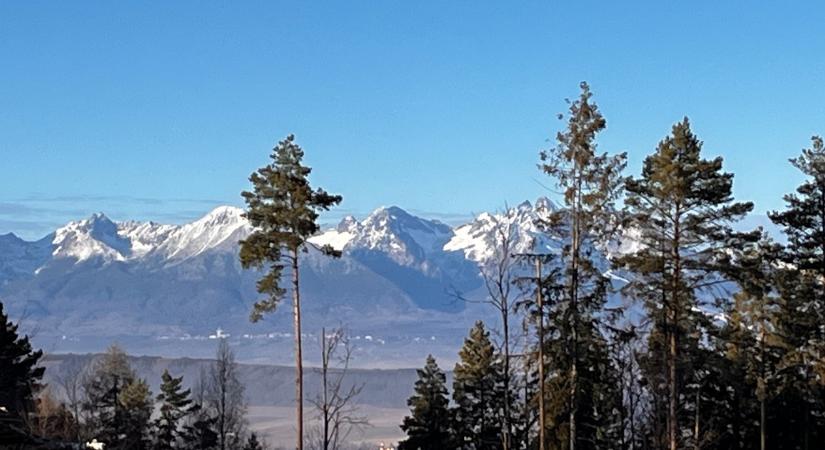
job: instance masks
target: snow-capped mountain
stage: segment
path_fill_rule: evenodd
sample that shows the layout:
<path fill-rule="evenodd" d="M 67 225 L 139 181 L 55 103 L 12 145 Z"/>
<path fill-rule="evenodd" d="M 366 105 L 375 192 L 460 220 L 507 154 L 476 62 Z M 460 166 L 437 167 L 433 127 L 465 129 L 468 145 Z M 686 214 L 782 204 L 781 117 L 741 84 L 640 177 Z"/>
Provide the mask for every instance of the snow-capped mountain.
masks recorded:
<path fill-rule="evenodd" d="M 534 206 L 528 201 L 498 213 L 482 213 L 471 222 L 456 228 L 452 238 L 444 246 L 444 251 L 462 251 L 466 258 L 484 266 L 491 263 L 501 247 L 502 239 L 509 239 L 510 253 L 557 253 L 560 249 L 560 241 L 548 238 L 539 226 L 556 208 L 549 199 L 539 198 Z"/>
<path fill-rule="evenodd" d="M 254 286 L 259 274 L 240 268 L 237 243 L 252 231 L 239 208 L 220 206 L 197 221 L 181 225 L 129 221 L 116 223 L 101 213 L 69 223 L 37 242 L 26 242 L 13 235 L 0 236 L 0 298 L 13 313 L 24 314 L 37 322 L 40 335 L 82 340 L 92 336 L 105 342 L 141 337 L 155 343 L 162 337 L 198 336 L 219 327 L 237 334 L 261 333 L 262 327 L 248 322 L 250 307 L 258 297 Z M 332 259 L 311 247 L 302 260 L 305 329 L 345 324 L 352 329 L 385 336 L 380 341 L 423 339 L 431 343 L 438 338 L 459 341 L 473 321 L 492 311 L 457 300 L 455 292 L 467 296 L 482 295 L 480 269 L 496 251 L 498 231 L 503 224 L 510 225 L 516 251 L 559 251 L 559 242 L 542 234 L 535 223 L 554 208 L 547 199 L 539 199 L 534 206 L 527 202 L 500 214 L 483 213 L 466 225 L 453 228 L 442 223 L 415 216 L 396 206 L 378 208 L 362 220 L 351 217 L 309 239 L 316 247 L 328 244 L 342 251 L 342 258 Z M 279 308 L 263 329 L 290 332 L 289 308 Z"/>

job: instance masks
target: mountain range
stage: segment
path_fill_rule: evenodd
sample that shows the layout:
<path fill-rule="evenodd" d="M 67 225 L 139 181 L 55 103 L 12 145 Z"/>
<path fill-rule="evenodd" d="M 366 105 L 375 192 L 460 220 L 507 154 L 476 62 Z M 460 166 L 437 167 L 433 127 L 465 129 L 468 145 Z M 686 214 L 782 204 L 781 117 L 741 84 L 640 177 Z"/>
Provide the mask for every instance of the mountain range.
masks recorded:
<path fill-rule="evenodd" d="M 13 317 L 20 317 L 42 345 L 55 352 L 98 351 L 111 342 L 119 342 L 131 352 L 167 356 L 206 356 L 212 350 L 211 337 L 228 336 L 243 349 L 238 355 L 248 361 L 289 362 L 291 321 L 289 308 L 283 306 L 261 323 L 251 324 L 247 317 L 256 298 L 255 281 L 260 274 L 240 267 L 237 243 L 252 231 L 240 208 L 220 206 L 194 222 L 178 225 L 130 221 L 116 223 L 101 213 L 65 225 L 38 241 L 25 241 L 12 234 L 0 235 L 0 297 Z M 525 202 L 502 213 L 482 213 L 468 223 L 454 228 L 438 221 L 417 217 L 396 206 L 378 208 L 362 220 L 350 217 L 312 237 L 301 263 L 305 339 L 312 341 L 321 328 L 345 326 L 359 343 L 362 365 L 408 366 L 432 353 L 451 359 L 470 325 L 478 318 L 496 324 L 495 314 L 489 306 L 457 299 L 456 293 L 469 300 L 482 300 L 485 292 L 480 271 L 496 257 L 497 231 L 500 224 L 509 224 L 515 252 L 559 252 L 561 243 L 541 232 L 536 222 L 555 208 L 550 201 L 542 197 L 533 204 Z M 341 258 L 331 259 L 316 248 L 328 244 L 343 252 Z"/>

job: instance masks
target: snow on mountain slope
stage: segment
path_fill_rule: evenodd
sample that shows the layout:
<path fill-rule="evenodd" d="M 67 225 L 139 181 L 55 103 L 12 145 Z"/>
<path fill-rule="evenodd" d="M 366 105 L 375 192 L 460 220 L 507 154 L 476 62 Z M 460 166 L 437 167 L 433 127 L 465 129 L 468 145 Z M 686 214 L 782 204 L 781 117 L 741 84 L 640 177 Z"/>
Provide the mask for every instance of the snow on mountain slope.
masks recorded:
<path fill-rule="evenodd" d="M 121 236 L 130 240 L 131 244 L 131 253 L 133 257 L 141 257 L 156 249 L 159 246 L 175 231 L 179 228 L 177 225 L 159 224 L 152 222 L 146 222 L 128 221 L 119 224 L 118 231 Z"/>
<path fill-rule="evenodd" d="M 25 311 L 56 344 L 64 345 L 63 334 L 83 342 L 132 342 L 142 338 L 146 351 L 153 352 L 161 337 L 185 340 L 221 328 L 231 333 L 259 334 L 262 326 L 248 323 L 249 307 L 259 298 L 254 285 L 261 273 L 240 268 L 237 243 L 252 231 L 239 208 L 219 207 L 192 223 L 175 225 L 131 221 L 116 223 L 101 214 L 69 223 L 38 242 L 26 242 L 12 235 L 0 236 L 0 297 L 13 313 Z M 453 294 L 460 291 L 465 298 L 484 295 L 480 270 L 489 262 L 498 245 L 496 230 L 503 225 L 511 225 L 515 252 L 558 253 L 562 242 L 541 232 L 537 223 L 555 207 L 548 200 L 539 198 L 533 206 L 527 201 L 505 213 L 479 215 L 472 222 L 454 229 L 442 223 L 417 217 L 395 206 L 379 208 L 360 221 L 350 217 L 308 240 L 317 247 L 328 244 L 342 251 L 342 258 L 331 258 L 312 248 L 300 260 L 305 326 L 310 330 L 343 325 L 369 336 L 381 335 L 387 344 L 385 357 L 418 342 L 438 340 L 451 358 L 471 323 L 480 318 L 496 323 L 489 308 L 456 300 Z M 290 308 L 281 305 L 262 328 L 288 334 L 290 328 Z M 422 345 L 422 351 L 430 352 L 435 344 Z M 80 347 L 72 349 L 88 351 L 96 348 Z"/>
<path fill-rule="evenodd" d="M 95 213 L 89 218 L 84 220 L 71 222 L 65 226 L 56 230 L 52 244 L 54 245 L 53 256 L 57 258 L 73 258 L 79 262 L 94 258 L 99 258 L 104 261 L 122 261 L 131 256 L 131 240 L 118 234 L 118 226 L 102 213 Z"/>
<path fill-rule="evenodd" d="M 350 241 L 352 241 L 359 232 L 361 228 L 360 223 L 352 216 L 347 216 L 340 222 L 336 228 L 330 229 L 310 238 L 309 242 L 320 247 L 327 245 L 331 246 L 334 250 L 342 251 Z"/>
<path fill-rule="evenodd" d="M 153 251 L 171 261 L 178 261 L 196 256 L 208 250 L 220 249 L 233 252 L 237 251 L 238 241 L 251 232 L 251 227 L 243 216 L 243 209 L 229 206 L 222 206 L 215 209 L 199 220 L 181 226 L 169 233 L 168 237 Z"/>
<path fill-rule="evenodd" d="M 443 246 L 452 236 L 452 228 L 440 222 L 424 219 L 411 215 L 399 207 L 393 206 L 379 208 L 369 215 L 360 225 L 357 231 L 345 248 L 349 250 L 355 249 L 377 251 L 387 255 L 398 264 L 405 266 L 419 266 L 424 263 L 429 255 L 439 252 Z"/>
<path fill-rule="evenodd" d="M 539 198 L 536 202 L 535 208 L 528 200 L 517 206 L 498 213 L 482 213 L 471 222 L 456 228 L 453 237 L 442 247 L 446 251 L 462 251 L 467 259 L 474 261 L 483 267 L 489 263 L 497 254 L 497 249 L 501 244 L 502 235 L 508 236 L 511 241 L 511 253 L 525 253 L 529 252 L 546 253 L 557 253 L 560 248 L 560 242 L 547 237 L 539 228 L 539 222 L 547 217 L 555 208 L 547 198 Z"/>

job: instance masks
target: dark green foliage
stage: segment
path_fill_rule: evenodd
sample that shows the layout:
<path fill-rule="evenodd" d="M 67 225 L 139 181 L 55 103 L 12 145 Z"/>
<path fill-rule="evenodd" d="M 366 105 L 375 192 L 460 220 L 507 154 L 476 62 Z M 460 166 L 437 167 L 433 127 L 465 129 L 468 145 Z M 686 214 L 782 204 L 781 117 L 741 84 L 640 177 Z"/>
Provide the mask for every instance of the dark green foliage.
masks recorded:
<path fill-rule="evenodd" d="M 160 404 L 159 415 L 154 424 L 155 433 L 154 448 L 160 450 L 165 450 L 181 448 L 180 444 L 182 440 L 182 422 L 197 409 L 190 397 L 191 391 L 182 389 L 182 377 L 172 377 L 167 370 L 163 371 L 160 388 L 161 392 L 156 399 Z"/>
<path fill-rule="evenodd" d="M 479 321 L 474 326 L 459 353 L 460 361 L 456 364 L 453 374 L 453 399 L 455 404 L 454 431 L 456 441 L 460 448 L 475 449 L 497 449 L 502 447 L 504 425 L 503 420 L 504 402 L 503 367 L 483 323 Z"/>
<path fill-rule="evenodd" d="M 811 147 L 790 162 L 807 178 L 793 193 L 785 196 L 786 207 L 785 211 L 769 213 L 772 221 L 783 228 L 788 241 L 781 254 L 783 263 L 778 273 L 776 286 L 781 298 L 779 302 L 774 327 L 786 348 L 778 365 L 777 381 L 781 391 L 772 402 L 779 422 L 768 429 L 768 441 L 772 443 L 781 442 L 782 448 L 811 448 L 812 443 L 825 441 L 825 356 L 825 278 L 825 176 L 825 146 L 821 137 L 814 136 Z"/>
<path fill-rule="evenodd" d="M 268 265 L 266 274 L 257 282 L 257 291 L 267 297 L 256 303 L 252 315 L 252 320 L 257 322 L 265 313 L 274 311 L 286 291 L 281 284 L 284 256 L 297 257 L 297 253 L 303 249 L 307 239 L 320 230 L 317 221 L 319 211 L 327 210 L 341 202 L 341 196 L 329 194 L 321 189 L 312 190 L 308 178 L 312 169 L 301 164 L 305 152 L 294 141 L 294 135 L 289 135 L 277 145 L 271 156 L 272 162 L 251 175 L 249 179 L 253 186 L 253 191 L 242 193 L 248 207 L 245 216 L 255 230 L 245 239 L 241 241 L 240 259 L 244 268 L 261 268 Z M 333 253 L 331 248 L 327 248 L 328 253 Z"/>
<path fill-rule="evenodd" d="M 398 450 L 438 450 L 454 448 L 451 430 L 452 417 L 449 408 L 449 400 L 447 396 L 446 379 L 445 375 L 438 366 L 434 358 L 430 355 L 427 359 L 425 367 L 418 370 L 419 379 L 415 385 L 415 393 L 409 398 L 407 403 L 411 410 L 411 415 L 404 418 L 401 428 L 407 435 L 407 439 L 399 443 Z"/>
<path fill-rule="evenodd" d="M 16 436 L 23 432 L 28 432 L 27 424 L 35 408 L 34 395 L 40 390 L 40 382 L 45 369 L 37 366 L 43 351 L 34 351 L 27 336 L 18 336 L 18 326 L 10 321 L 4 311 L 2 302 L 0 302 L 0 405 L 7 410 L 0 413 L 0 445 L 5 436 Z M 19 431 L 11 432 L 12 427 Z"/>

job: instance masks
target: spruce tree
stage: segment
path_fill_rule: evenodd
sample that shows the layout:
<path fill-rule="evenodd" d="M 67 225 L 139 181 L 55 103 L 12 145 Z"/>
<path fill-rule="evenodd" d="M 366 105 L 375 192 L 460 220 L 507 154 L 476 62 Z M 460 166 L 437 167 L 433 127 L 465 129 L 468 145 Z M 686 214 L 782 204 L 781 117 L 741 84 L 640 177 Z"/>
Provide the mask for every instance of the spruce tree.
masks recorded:
<path fill-rule="evenodd" d="M 821 442 L 825 437 L 825 387 L 822 381 L 825 377 L 825 321 L 825 214 L 825 145 L 821 137 L 814 136 L 810 148 L 804 149 L 801 155 L 789 161 L 807 178 L 794 192 L 784 197 L 786 205 L 785 211 L 768 213 L 771 220 L 781 227 L 788 239 L 782 253 L 783 264 L 777 282 L 781 297 L 776 326 L 787 347 L 780 365 L 781 394 L 777 399 L 780 403 L 779 407 L 788 412 L 782 415 L 786 441 L 802 448 L 809 448 L 813 442 Z"/>
<path fill-rule="evenodd" d="M 541 152 L 541 169 L 552 178 L 562 193 L 564 207 L 552 213 L 544 225 L 549 233 L 564 240 L 565 244 L 560 256 L 563 267 L 562 282 L 564 286 L 565 320 L 569 322 L 562 329 L 568 373 L 564 375 L 567 392 L 567 417 L 566 424 L 569 450 L 575 450 L 579 442 L 592 442 L 594 430 L 589 424 L 579 427 L 579 421 L 589 422 L 593 417 L 585 417 L 589 412 L 580 404 L 589 400 L 582 394 L 580 379 L 587 338 L 599 339 L 598 313 L 604 306 L 609 281 L 593 263 L 597 245 L 605 242 L 611 238 L 618 224 L 614 204 L 620 195 L 624 180 L 621 174 L 626 165 L 626 154 L 612 155 L 597 153 L 597 135 L 606 128 L 606 122 L 594 101 L 588 84 L 582 82 L 579 98 L 571 103 L 566 128 L 557 134 L 557 147 Z"/>
<path fill-rule="evenodd" d="M 459 361 L 456 365 L 453 374 L 453 400 L 455 404 L 455 417 L 454 432 L 457 445 L 470 450 L 493 449 L 502 448 L 505 426 L 503 414 L 505 398 L 503 380 L 502 365 L 483 323 L 479 320 L 472 329 L 459 353 Z"/>
<path fill-rule="evenodd" d="M 258 321 L 266 313 L 274 311 L 287 291 L 282 285 L 282 277 L 285 267 L 290 269 L 295 348 L 297 444 L 299 450 L 303 448 L 303 382 L 301 314 L 299 278 L 299 254 L 306 251 L 307 239 L 320 230 L 317 221 L 319 211 L 325 211 L 341 202 L 341 196 L 329 194 L 322 189 L 313 189 L 307 180 L 312 170 L 303 164 L 304 150 L 294 142 L 294 135 L 289 135 L 273 149 L 270 163 L 250 175 L 249 179 L 253 186 L 253 190 L 242 193 L 248 207 L 245 216 L 255 229 L 247 238 L 241 241 L 240 260 L 244 268 L 266 269 L 266 274 L 257 282 L 257 291 L 266 297 L 255 304 L 251 317 L 252 321 Z M 334 255 L 334 251 L 326 246 L 325 252 Z"/>
<path fill-rule="evenodd" d="M 455 448 L 450 425 L 452 421 L 447 394 L 446 377 L 444 373 L 438 366 L 431 354 L 427 358 L 425 367 L 417 371 L 419 379 L 415 384 L 415 393 L 409 398 L 407 403 L 411 411 L 411 415 L 404 418 L 401 428 L 407 435 L 407 439 L 399 443 L 398 450 L 439 450 L 451 448 Z"/>
<path fill-rule="evenodd" d="M 43 351 L 33 351 L 29 338 L 18 334 L 18 325 L 10 321 L 0 301 L 0 407 L 5 408 L 5 414 L 23 430 L 34 410 L 34 396 L 40 389 L 40 382 L 44 373 L 44 367 L 37 367 Z M 0 437 L 4 434 L 2 429 L 4 421 L 0 426 Z"/>
<path fill-rule="evenodd" d="M 155 434 L 155 450 L 169 450 L 178 448 L 182 440 L 182 422 L 189 415 L 195 411 L 195 406 L 190 396 L 192 390 L 182 388 L 183 377 L 172 377 L 166 368 L 161 378 L 160 393 L 155 400 L 160 403 L 159 416 L 154 422 Z"/>
<path fill-rule="evenodd" d="M 673 126 L 672 133 L 660 142 L 655 152 L 645 159 L 641 176 L 628 180 L 626 204 L 630 219 L 630 225 L 638 234 L 639 251 L 620 258 L 619 264 L 634 273 L 635 277 L 626 288 L 629 294 L 644 301 L 652 323 L 645 366 L 654 398 L 665 399 L 666 409 L 657 408 L 658 420 L 667 425 L 666 436 L 659 436 L 671 450 L 675 450 L 682 445 L 680 436 L 692 435 L 693 418 L 680 413 L 694 392 L 684 392 L 687 385 L 699 386 L 697 378 L 702 331 L 708 322 L 708 317 L 703 314 L 698 293 L 722 282 L 733 266 L 731 261 L 737 251 L 757 237 L 752 233 L 735 233 L 730 226 L 752 210 L 752 204 L 734 202 L 732 195 L 733 174 L 722 172 L 722 158 L 706 159 L 701 156 L 702 143 L 691 131 L 687 118 Z"/>

